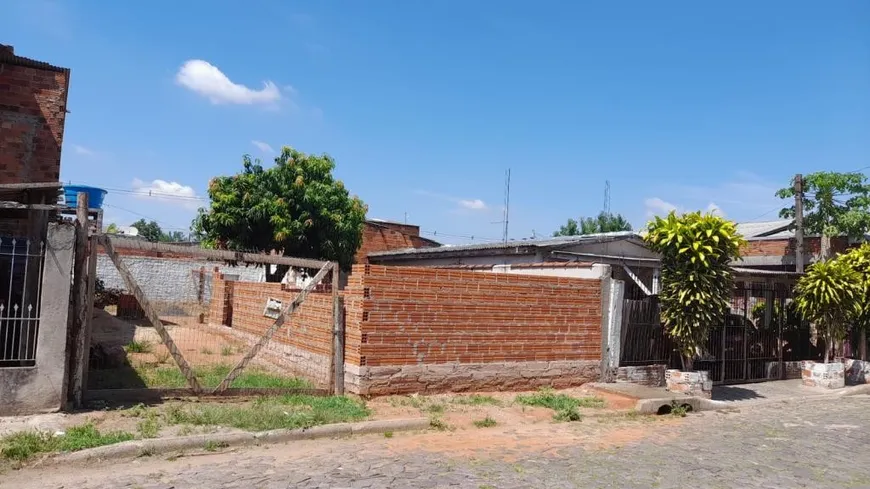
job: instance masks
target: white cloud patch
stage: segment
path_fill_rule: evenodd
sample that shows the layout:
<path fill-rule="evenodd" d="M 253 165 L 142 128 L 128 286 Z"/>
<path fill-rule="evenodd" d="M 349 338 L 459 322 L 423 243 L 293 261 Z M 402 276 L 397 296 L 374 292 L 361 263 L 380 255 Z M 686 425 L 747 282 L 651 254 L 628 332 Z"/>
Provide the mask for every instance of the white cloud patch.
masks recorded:
<path fill-rule="evenodd" d="M 439 193 L 422 190 L 417 190 L 417 194 L 438 199 L 456 204 L 459 210 L 480 211 L 485 211 L 489 209 L 489 207 L 482 199 L 476 199 L 460 198 Z"/>
<path fill-rule="evenodd" d="M 73 151 L 77 154 L 84 156 L 95 156 L 97 153 L 93 150 L 83 146 L 74 144 L 72 146 Z"/>
<path fill-rule="evenodd" d="M 272 146 L 267 143 L 257 140 L 253 140 L 250 142 L 262 152 L 271 154 L 276 153 Z"/>
<path fill-rule="evenodd" d="M 459 199 L 458 204 L 463 208 L 471 210 L 483 210 L 487 209 L 486 203 L 480 199 L 471 199 L 473 200 L 465 199 Z"/>
<path fill-rule="evenodd" d="M 134 195 L 140 198 L 149 199 L 180 205 L 187 208 L 196 208 L 202 205 L 202 200 L 192 187 L 173 181 L 168 181 L 157 179 L 150 182 L 145 182 L 137 178 L 133 180 L 132 184 Z"/>
<path fill-rule="evenodd" d="M 206 61 L 193 59 L 186 61 L 181 67 L 176 75 L 176 83 L 194 92 L 207 98 L 214 104 L 233 104 L 246 105 L 263 104 L 268 105 L 273 104 L 281 99 L 281 93 L 277 86 L 271 81 L 265 81 L 262 88 L 258 90 L 234 82 L 215 66 Z"/>
<path fill-rule="evenodd" d="M 658 197 L 644 199 L 644 203 L 647 217 L 661 216 L 666 215 L 672 211 L 678 210 L 677 206 Z"/>
<path fill-rule="evenodd" d="M 779 209 L 787 205 L 786 202 L 776 197 L 775 193 L 778 188 L 785 186 L 789 182 L 783 182 L 781 186 L 776 182 L 772 182 L 750 172 L 743 171 L 737 173 L 730 179 L 725 179 L 719 183 L 704 186 L 682 185 L 658 189 L 658 194 L 674 196 L 673 200 L 668 201 L 656 196 L 644 200 L 647 216 L 663 215 L 672 210 L 680 212 L 699 210 L 716 213 L 739 222 L 777 219 Z"/>

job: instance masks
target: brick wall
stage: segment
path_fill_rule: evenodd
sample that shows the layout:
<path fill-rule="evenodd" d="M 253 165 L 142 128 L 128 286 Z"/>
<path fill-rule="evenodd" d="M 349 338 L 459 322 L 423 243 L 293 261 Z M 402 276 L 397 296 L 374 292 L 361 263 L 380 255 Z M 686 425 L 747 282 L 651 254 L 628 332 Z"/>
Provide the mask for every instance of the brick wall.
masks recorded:
<path fill-rule="evenodd" d="M 321 287 L 311 292 L 272 339 L 263 352 L 295 374 L 301 375 L 323 387 L 329 384 L 332 353 L 333 303 L 329 287 Z M 263 315 L 267 300 L 271 298 L 280 300 L 285 307 L 298 296 L 299 290 L 277 283 L 238 281 L 227 281 L 222 273 L 215 271 L 212 277 L 212 293 L 209 308 L 209 323 L 213 326 L 229 327 L 235 335 L 253 345 L 275 321 Z"/>
<path fill-rule="evenodd" d="M 367 263 L 367 255 L 371 252 L 410 248 L 418 248 L 436 246 L 435 242 L 419 237 L 419 226 L 394 223 L 365 221 L 361 245 L 355 256 L 354 261 L 361 264 Z"/>
<path fill-rule="evenodd" d="M 69 78 L 69 70 L 14 55 L 10 46 L 0 45 L 0 184 L 40 182 L 54 182 L 59 181 L 61 148 L 63 140 Z"/>
<path fill-rule="evenodd" d="M 381 394 L 423 391 L 509 389 L 523 389 L 546 385 L 562 386 L 577 385 L 598 379 L 601 354 L 601 289 L 599 280 L 487 273 L 441 269 L 355 265 L 345 293 L 347 348 L 345 352 L 351 387 L 363 394 Z"/>
<path fill-rule="evenodd" d="M 781 256 L 794 255 L 796 244 L 794 238 L 790 239 L 770 239 L 749 241 L 742 251 L 743 256 Z M 805 252 L 815 255 L 820 254 L 820 238 L 816 237 L 807 237 L 804 241 L 804 246 Z M 848 240 L 845 238 L 838 238 L 836 237 L 831 239 L 831 247 L 833 252 L 838 253 L 844 251 L 848 248 Z"/>

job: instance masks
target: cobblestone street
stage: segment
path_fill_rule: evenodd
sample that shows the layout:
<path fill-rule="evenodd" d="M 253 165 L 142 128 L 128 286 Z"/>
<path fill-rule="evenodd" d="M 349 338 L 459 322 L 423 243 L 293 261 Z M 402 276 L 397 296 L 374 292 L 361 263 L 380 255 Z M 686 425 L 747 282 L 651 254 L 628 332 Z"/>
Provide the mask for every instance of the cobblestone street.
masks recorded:
<path fill-rule="evenodd" d="M 870 397 L 855 397 L 804 402 L 793 402 L 730 413 L 703 413 L 670 422 L 639 421 L 631 431 L 636 434 L 593 446 L 561 445 L 542 440 L 505 440 L 496 442 L 475 436 L 476 431 L 357 438 L 281 445 L 178 458 L 144 457 L 137 460 L 74 469 L 57 467 L 35 468 L 0 475 L 0 486 L 19 488 L 139 488 L 143 489 L 298 488 L 580 488 L 870 488 Z M 561 427 L 567 430 L 599 429 L 602 423 L 589 419 Z M 490 446 L 474 449 L 475 438 Z"/>

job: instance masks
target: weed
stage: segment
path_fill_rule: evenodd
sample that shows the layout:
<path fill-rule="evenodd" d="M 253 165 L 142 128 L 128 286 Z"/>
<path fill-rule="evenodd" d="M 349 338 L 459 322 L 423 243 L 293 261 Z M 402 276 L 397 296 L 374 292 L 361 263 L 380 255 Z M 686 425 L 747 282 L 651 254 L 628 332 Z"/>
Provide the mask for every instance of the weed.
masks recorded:
<path fill-rule="evenodd" d="M 126 417 L 133 417 L 137 418 L 146 416 L 148 412 L 148 408 L 144 404 L 140 403 L 132 407 L 121 413 L 121 416 Z"/>
<path fill-rule="evenodd" d="M 444 412 L 445 408 L 446 407 L 442 404 L 432 404 L 428 406 L 427 410 L 431 413 L 436 414 L 440 414 Z"/>
<path fill-rule="evenodd" d="M 212 440 L 208 440 L 205 444 L 204 448 L 206 451 L 213 452 L 217 451 L 218 449 L 227 448 L 229 445 L 225 442 L 217 442 Z"/>
<path fill-rule="evenodd" d="M 260 431 L 283 428 L 289 429 L 310 427 L 318 425 L 361 420 L 369 416 L 370 412 L 362 402 L 341 396 L 321 397 L 302 395 L 287 395 L 278 397 L 260 398 L 250 404 L 241 406 L 227 405 L 208 405 L 180 407 L 168 409 L 164 417 L 167 423 L 202 426 L 228 426 L 253 431 Z"/>
<path fill-rule="evenodd" d="M 675 417 L 686 417 L 687 413 L 690 411 L 691 407 L 685 404 L 683 405 L 678 404 L 676 401 L 672 401 L 671 405 L 670 414 Z"/>
<path fill-rule="evenodd" d="M 472 423 L 478 428 L 484 428 L 493 427 L 497 425 L 497 421 L 488 416 L 480 420 L 476 420 Z"/>
<path fill-rule="evenodd" d="M 384 437 L 387 438 L 393 438 L 394 434 L 392 431 L 386 431 L 388 432 L 384 432 Z"/>
<path fill-rule="evenodd" d="M 233 348 L 230 346 L 223 346 L 221 349 L 221 355 L 224 356 L 229 356 L 233 354 Z"/>
<path fill-rule="evenodd" d="M 194 428 L 192 426 L 188 425 L 184 425 L 177 432 L 178 436 L 187 436 L 193 433 L 194 432 Z"/>
<path fill-rule="evenodd" d="M 213 353 L 213 351 L 206 347 L 203 347 L 200 351 L 201 354 L 206 355 L 212 355 Z"/>
<path fill-rule="evenodd" d="M 160 424 L 156 416 L 152 416 L 139 422 L 137 425 L 137 430 L 140 437 L 145 439 L 150 438 L 155 438 L 158 436 L 160 428 Z"/>
<path fill-rule="evenodd" d="M 93 383 L 91 388 L 122 388 L 144 383 L 146 387 L 175 388 L 188 388 L 188 382 L 177 365 L 163 366 L 152 364 L 140 364 L 130 367 L 107 370 L 94 370 L 92 377 Z M 230 387 L 247 388 L 271 388 L 304 389 L 311 388 L 312 384 L 306 380 L 298 378 L 281 376 L 261 369 L 249 367 L 245 369 L 233 383 Z M 222 381 L 233 367 L 227 364 L 220 364 L 195 369 L 194 372 L 203 387 L 215 387 Z"/>
<path fill-rule="evenodd" d="M 436 430 L 441 431 L 446 431 L 451 429 L 450 425 L 443 420 L 440 416 L 432 416 L 430 419 L 430 427 Z"/>
<path fill-rule="evenodd" d="M 604 400 L 599 398 L 593 397 L 574 398 L 564 394 L 556 394 L 550 389 L 545 388 L 534 394 L 528 395 L 520 395 L 516 397 L 516 402 L 524 405 L 550 408 L 557 412 L 554 418 L 564 421 L 575 421 L 581 418 L 578 408 L 599 408 L 604 406 Z"/>
<path fill-rule="evenodd" d="M 574 422 L 582 420 L 582 416 L 576 407 L 570 407 L 558 410 L 553 416 L 553 419 L 558 422 Z"/>
<path fill-rule="evenodd" d="M 148 457 L 152 456 L 156 453 L 154 448 L 152 447 L 142 447 L 138 452 L 136 456 L 139 457 Z"/>
<path fill-rule="evenodd" d="M 145 340 L 139 341 L 134 340 L 125 346 L 125 350 L 129 353 L 150 353 L 152 350 L 152 346 L 151 342 Z"/>
<path fill-rule="evenodd" d="M 458 397 L 453 399 L 454 403 L 463 405 L 478 406 L 487 405 L 500 406 L 501 402 L 497 399 L 491 396 L 485 395 L 476 395 Z"/>
<path fill-rule="evenodd" d="M 24 461 L 38 454 L 61 451 L 67 452 L 113 444 L 133 439 L 133 435 L 125 432 L 100 433 L 93 425 L 88 424 L 70 428 L 65 434 L 57 436 L 42 432 L 22 432 L 11 435 L 0 440 L 0 455 L 7 460 Z"/>

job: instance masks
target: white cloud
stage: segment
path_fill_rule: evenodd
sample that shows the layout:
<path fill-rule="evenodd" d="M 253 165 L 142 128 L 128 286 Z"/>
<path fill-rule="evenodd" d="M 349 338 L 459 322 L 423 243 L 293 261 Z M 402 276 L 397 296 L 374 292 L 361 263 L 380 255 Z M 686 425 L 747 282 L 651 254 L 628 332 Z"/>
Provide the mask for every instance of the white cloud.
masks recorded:
<path fill-rule="evenodd" d="M 281 99 L 281 93 L 277 86 L 271 81 L 264 81 L 262 89 L 256 90 L 233 82 L 215 66 L 206 61 L 193 59 L 186 61 L 181 67 L 176 75 L 176 82 L 182 86 L 208 98 L 214 104 L 239 104 L 243 105 L 262 104 L 273 104 Z"/>
<path fill-rule="evenodd" d="M 189 208 L 196 208 L 202 205 L 202 199 L 198 196 L 193 188 L 174 181 L 168 181 L 157 179 L 150 182 L 145 182 L 137 178 L 133 180 L 132 185 L 135 196 L 145 199 L 151 199 L 180 205 Z"/>
<path fill-rule="evenodd" d="M 439 193 L 423 190 L 417 190 L 416 193 L 422 195 L 454 203 L 459 207 L 459 210 L 484 211 L 489 209 L 488 205 L 481 199 L 465 199 Z"/>
<path fill-rule="evenodd" d="M 739 222 L 777 219 L 777 212 L 787 204 L 775 196 L 776 190 L 788 183 L 772 182 L 750 172 L 739 171 L 733 177 L 711 185 L 680 185 L 656 190 L 660 195 L 664 194 L 674 196 L 673 204 L 660 198 L 650 198 L 645 200 L 646 214 L 666 213 L 668 209 L 675 209 L 679 212 L 690 210 L 704 209 L 708 212 L 716 212 L 724 217 L 727 211 L 728 217 Z"/>
<path fill-rule="evenodd" d="M 266 153 L 275 153 L 275 150 L 267 143 L 260 141 L 256 140 L 252 140 L 251 143 L 258 148 L 261 152 Z"/>
<path fill-rule="evenodd" d="M 647 217 L 660 216 L 668 214 L 669 212 L 678 210 L 677 206 L 658 197 L 644 199 L 644 203 Z"/>
<path fill-rule="evenodd" d="M 709 213 L 717 215 L 721 217 L 726 217 L 726 216 L 724 212 L 716 203 L 712 202 L 710 202 L 705 210 Z"/>
<path fill-rule="evenodd" d="M 77 154 L 85 156 L 95 156 L 96 152 L 90 149 L 80 145 L 73 144 L 72 147 L 73 151 Z"/>
<path fill-rule="evenodd" d="M 477 199 L 470 200 L 466 199 L 461 199 L 457 202 L 461 207 L 472 210 L 484 210 L 488 208 L 484 201 Z"/>

